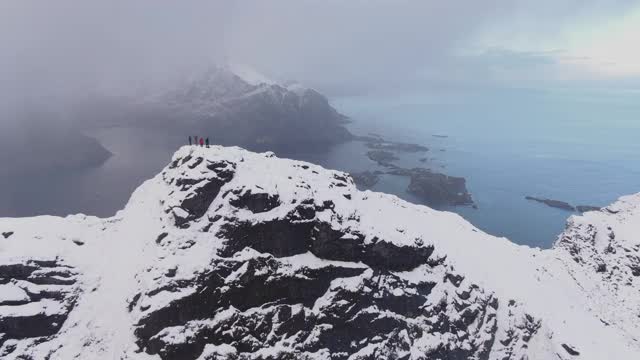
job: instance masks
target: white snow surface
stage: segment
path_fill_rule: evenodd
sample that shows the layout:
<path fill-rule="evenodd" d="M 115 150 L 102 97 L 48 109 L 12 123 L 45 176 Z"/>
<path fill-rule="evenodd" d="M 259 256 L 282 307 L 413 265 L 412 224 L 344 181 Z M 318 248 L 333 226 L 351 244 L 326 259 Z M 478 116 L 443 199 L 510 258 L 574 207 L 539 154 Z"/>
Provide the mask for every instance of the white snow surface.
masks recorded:
<path fill-rule="evenodd" d="M 227 65 L 227 68 L 241 78 L 246 82 L 252 85 L 256 85 L 267 84 L 272 85 L 277 84 L 277 82 L 256 70 L 257 69 L 245 64 L 234 63 Z"/>
<path fill-rule="evenodd" d="M 398 245 L 415 246 L 417 238 L 425 246 L 434 246 L 433 258 L 445 258 L 444 262 L 471 283 L 476 284 L 505 304 L 512 300 L 520 310 L 540 320 L 542 325 L 525 348 L 518 350 L 523 359 L 640 360 L 640 276 L 633 271 L 640 271 L 640 194 L 626 196 L 604 210 L 571 217 L 553 249 L 544 250 L 517 245 L 507 239 L 486 234 L 456 214 L 409 203 L 391 195 L 356 189 L 351 181 L 346 187 L 335 187 L 335 176 L 345 174 L 302 162 L 278 158 L 269 153 L 253 153 L 239 148 L 211 146 L 211 148 L 183 147 L 174 155 L 174 159 L 205 158 L 201 166 L 178 168 L 182 177 L 192 179 L 210 179 L 204 167 L 208 161 L 225 161 L 235 164 L 235 177 L 221 189 L 240 189 L 277 194 L 281 203 L 286 204 L 308 198 L 320 202 L 331 199 L 337 212 L 351 219 L 335 227 L 357 229 L 370 242 L 377 238 Z M 145 310 L 139 314 L 129 311 L 128 306 L 135 294 L 150 287 L 169 269 L 176 271 L 171 280 L 187 279 L 207 267 L 221 243 L 215 239 L 216 228 L 205 231 L 197 225 L 184 230 L 174 225 L 174 216 L 187 217 L 186 212 L 178 207 L 182 195 L 159 174 L 142 185 L 134 192 L 125 208 L 111 218 L 104 219 L 82 215 L 61 217 L 0 218 L 0 232 L 15 232 L 8 239 L 0 238 L 0 266 L 24 258 L 60 259 L 79 273 L 78 301 L 60 330 L 45 341 L 10 340 L 17 350 L 2 359 L 19 359 L 22 353 L 38 359 L 160 359 L 159 355 L 149 355 L 137 348 L 134 327 L 141 316 L 195 291 L 186 287 L 177 292 L 165 291 L 145 297 L 141 303 Z M 286 216 L 287 208 L 280 206 L 262 214 L 223 205 L 216 198 L 203 218 L 234 214 L 250 221 Z M 23 312 L 57 312 L 56 305 L 34 302 L 27 305 L 0 306 L 0 319 Z M 328 261 L 307 253 L 282 259 L 288 265 L 280 271 L 298 267 L 317 267 Z M 25 286 L 16 282 L 0 285 L 0 302 L 25 300 Z M 408 281 L 440 276 L 421 267 L 397 274 Z M 201 358 L 214 354 L 223 355 L 236 350 L 230 345 L 207 345 Z M 498 335 L 509 327 L 508 306 L 498 308 Z M 358 286 L 358 277 L 340 280 L 340 286 Z M 246 268 L 240 268 L 226 279 L 230 283 L 241 277 Z M 501 359 L 499 347 L 495 345 L 489 359 Z M 163 241 L 170 245 L 159 247 L 157 243 L 159 233 L 167 233 Z M 446 298 L 448 289 L 437 286 L 433 291 Z M 247 249 L 237 257 L 255 257 L 255 251 Z M 563 343 L 578 351 L 579 355 L 570 355 L 563 347 Z M 320 213 L 328 223 L 336 223 L 329 213 Z M 319 351 L 314 357 L 329 358 L 327 351 Z M 313 307 L 317 310 L 329 304 L 319 302 Z M 350 267 L 368 267 L 361 263 L 350 263 Z M 361 354 L 374 350 L 369 347 L 362 347 Z M 408 356 L 420 358 L 413 348 Z M 393 295 L 402 296 L 402 290 L 395 289 Z M 428 348 L 427 338 L 419 347 Z M 174 213 L 166 213 L 165 209 L 174 207 Z"/>

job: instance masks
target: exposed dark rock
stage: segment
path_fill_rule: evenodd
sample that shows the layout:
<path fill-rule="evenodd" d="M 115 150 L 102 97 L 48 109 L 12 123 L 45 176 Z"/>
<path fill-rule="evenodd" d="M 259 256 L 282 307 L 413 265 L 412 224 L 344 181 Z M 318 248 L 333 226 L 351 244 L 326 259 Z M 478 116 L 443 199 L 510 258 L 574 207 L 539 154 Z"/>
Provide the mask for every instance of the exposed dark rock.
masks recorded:
<path fill-rule="evenodd" d="M 640 256 L 638 256 L 628 255 L 627 257 L 628 263 L 627 267 L 628 266 L 631 271 L 632 275 L 636 277 L 640 277 Z"/>
<path fill-rule="evenodd" d="M 362 268 L 345 268 L 329 265 L 316 269 L 301 267 L 282 274 L 277 270 L 283 266 L 277 258 L 254 258 L 243 263 L 231 260 L 215 264 L 212 270 L 198 278 L 199 289 L 190 295 L 148 314 L 139 322 L 136 332 L 140 347 L 150 354 L 157 354 L 164 360 L 195 359 L 201 356 L 207 344 L 220 345 L 233 343 L 233 348 L 227 347 L 224 358 L 259 359 L 264 357 L 250 355 L 261 349 L 271 347 L 283 339 L 290 339 L 297 346 L 284 347 L 276 354 L 279 359 L 305 359 L 304 353 L 327 349 L 335 359 L 345 359 L 367 346 L 374 346 L 382 358 L 397 358 L 410 349 L 411 338 L 421 338 L 427 330 L 441 335 L 454 336 L 461 332 L 474 334 L 495 331 L 495 300 L 472 287 L 463 289 L 466 295 L 456 299 L 457 307 L 446 311 L 447 305 L 439 302 L 427 306 L 432 290 L 437 284 L 429 281 L 409 282 L 392 273 L 367 271 Z M 488 354 L 494 338 L 482 336 L 480 341 L 469 342 L 470 346 L 460 346 L 450 342 L 442 343 L 425 356 L 432 358 L 466 359 L 478 354 Z M 461 315 L 455 320 L 441 314 L 454 310 Z M 172 332 L 185 334 L 185 341 L 175 341 Z M 351 286 L 340 285 L 340 279 L 348 280 Z M 199 320 L 214 317 L 216 322 Z M 317 304 L 320 297 L 328 299 Z M 310 311 L 312 306 L 318 307 L 317 311 Z"/>
<path fill-rule="evenodd" d="M 0 284 L 10 284 L 4 286 L 16 286 L 15 281 L 23 281 L 31 284 L 29 289 L 38 289 L 37 293 L 24 290 L 25 295 L 24 299 L 17 299 L 10 301 L 5 301 L 1 304 L 5 309 L 6 315 L 0 317 L 0 333 L 5 334 L 0 339 L 0 348 L 7 339 L 15 339 L 34 338 L 53 335 L 62 327 L 69 313 L 73 308 L 77 299 L 75 273 L 73 269 L 61 264 L 56 260 L 44 261 L 25 260 L 11 263 L 0 264 Z M 27 304 L 36 308 L 41 307 L 40 311 L 21 311 Z M 60 311 L 45 311 L 46 306 L 59 307 Z M 16 308 L 14 315 L 10 310 L 6 309 Z M 48 285 L 58 285 L 53 288 Z M 54 302 L 48 304 L 45 300 Z"/>
<path fill-rule="evenodd" d="M 180 227 L 189 227 L 188 223 L 194 220 L 201 218 L 218 195 L 222 187 L 227 183 L 232 180 L 235 172 L 235 164 L 225 161 L 215 162 L 207 161 L 206 167 L 211 173 L 206 177 L 197 179 L 180 177 L 164 180 L 169 184 L 174 183 L 185 193 L 179 205 L 180 209 L 186 212 L 186 216 L 179 212 L 174 212 L 175 224 Z M 185 166 L 192 170 L 203 163 L 202 158 L 192 159 L 189 155 L 184 159 L 178 159 L 174 161 L 173 167 Z"/>
<path fill-rule="evenodd" d="M 568 353 L 573 356 L 579 356 L 580 354 L 580 352 L 570 345 L 562 343 L 561 345 L 565 350 Z"/>
<path fill-rule="evenodd" d="M 213 329 L 201 328 L 190 343 L 174 344 L 166 343 L 162 337 L 154 336 L 164 328 L 188 323 L 188 321 L 213 316 L 216 312 L 227 309 L 231 306 L 242 311 L 268 304 L 272 304 L 279 311 L 291 308 L 282 304 L 292 305 L 300 303 L 308 307 L 313 306 L 314 301 L 325 293 L 333 279 L 356 276 L 362 273 L 364 269 L 354 268 L 344 268 L 329 266 L 318 269 L 302 268 L 290 276 L 284 276 L 277 271 L 283 265 L 276 259 L 269 257 L 252 259 L 247 262 L 227 261 L 214 266 L 212 271 L 201 276 L 197 282 L 202 288 L 190 296 L 180 299 L 169 306 L 150 313 L 141 320 L 136 331 L 141 343 L 152 354 L 158 353 L 165 359 L 194 359 L 199 356 L 209 338 L 214 339 L 219 332 Z M 248 350 L 254 346 L 245 339 L 236 338 L 233 334 L 239 335 L 244 329 L 264 340 L 273 327 L 273 315 L 291 320 L 291 316 L 285 313 L 270 312 L 268 317 L 263 318 L 260 312 L 242 320 L 243 315 L 239 315 L 236 329 L 219 340 L 225 341 L 227 336 L 231 336 L 241 342 L 241 348 Z M 242 271 L 241 275 L 233 280 L 225 290 L 223 286 L 226 278 L 234 271 Z M 297 326 L 293 321 L 289 321 L 289 327 L 309 326 L 303 318 Z M 226 321 L 216 325 L 226 328 Z M 285 328 L 279 327 L 279 332 L 286 332 Z M 251 325 L 261 323 L 257 328 Z"/>
<path fill-rule="evenodd" d="M 15 233 L 12 231 L 8 231 L 10 232 L 4 232 L 3 231 L 2 236 L 6 239 L 13 235 Z"/>
<path fill-rule="evenodd" d="M 365 246 L 363 236 L 356 234 L 347 234 L 331 228 L 328 224 L 316 221 L 293 221 L 285 219 L 256 223 L 258 224 L 244 222 L 224 224 L 218 236 L 229 239 L 227 247 L 220 255 L 228 257 L 246 247 L 278 257 L 293 256 L 309 251 L 321 258 L 332 260 L 361 262 L 375 269 L 398 271 L 409 270 L 427 262 L 433 251 L 433 247 L 401 247 L 380 239 L 373 244 Z"/>
<path fill-rule="evenodd" d="M 367 152 L 367 157 L 373 161 L 377 162 L 380 165 L 386 166 L 387 165 L 394 161 L 400 159 L 392 153 L 392 152 L 384 150 L 372 150 Z"/>
<path fill-rule="evenodd" d="M 159 234 L 157 238 L 156 239 L 156 243 L 159 244 L 168 236 L 168 233 L 166 232 L 162 232 L 164 233 Z"/>
<path fill-rule="evenodd" d="M 211 179 L 203 186 L 199 188 L 194 192 L 195 196 L 190 197 L 183 200 L 180 207 L 188 212 L 188 217 L 183 219 L 183 218 L 176 217 L 176 225 L 180 226 L 189 221 L 202 217 L 206 212 L 213 201 L 217 196 L 221 188 L 225 183 L 225 181 L 217 179 Z"/>
<path fill-rule="evenodd" d="M 234 174 L 235 164 L 227 161 L 215 161 L 207 160 L 207 169 L 214 171 L 219 178 L 226 182 L 230 182 Z"/>
<path fill-rule="evenodd" d="M 277 257 L 290 256 L 305 253 L 308 249 L 308 240 L 314 225 L 312 221 L 299 221 L 292 223 L 286 219 L 281 220 L 275 220 L 254 224 L 242 222 L 236 223 L 231 222 L 224 225 L 218 235 L 229 240 L 225 249 L 221 254 L 223 256 L 230 256 L 246 247 L 249 247 L 259 251 L 271 254 Z"/>
<path fill-rule="evenodd" d="M 583 213 L 585 212 L 592 211 L 600 211 L 601 209 L 601 207 L 585 205 L 579 205 L 575 207 L 576 211 Z"/>
<path fill-rule="evenodd" d="M 418 168 L 410 169 L 402 169 L 398 168 L 388 172 L 391 174 L 410 177 L 410 183 L 407 190 L 408 192 L 417 196 L 430 205 L 436 206 L 449 205 L 453 206 L 462 205 L 473 205 L 473 200 L 466 187 L 466 180 L 461 177 L 454 177 L 439 173 L 433 172 L 427 169 Z"/>
<path fill-rule="evenodd" d="M 204 161 L 202 157 L 198 157 L 195 161 L 190 163 L 188 166 L 190 169 L 194 169 L 195 168 Z"/>
<path fill-rule="evenodd" d="M 526 196 L 525 199 L 528 200 L 537 202 L 542 203 L 550 207 L 558 208 L 561 209 L 569 211 L 573 211 L 577 210 L 573 206 L 566 202 L 557 200 L 543 198 L 539 198 L 530 196 Z"/>
<path fill-rule="evenodd" d="M 233 206 L 249 210 L 254 213 L 260 213 L 272 210 L 273 209 L 280 205 L 280 203 L 278 195 L 265 193 L 253 193 L 250 189 L 240 195 L 236 198 L 229 201 Z"/>
<path fill-rule="evenodd" d="M 354 180 L 355 184 L 360 188 L 367 189 L 365 188 L 370 188 L 374 186 L 378 183 L 381 172 L 375 171 L 365 171 L 358 173 L 352 173 L 351 175 Z"/>

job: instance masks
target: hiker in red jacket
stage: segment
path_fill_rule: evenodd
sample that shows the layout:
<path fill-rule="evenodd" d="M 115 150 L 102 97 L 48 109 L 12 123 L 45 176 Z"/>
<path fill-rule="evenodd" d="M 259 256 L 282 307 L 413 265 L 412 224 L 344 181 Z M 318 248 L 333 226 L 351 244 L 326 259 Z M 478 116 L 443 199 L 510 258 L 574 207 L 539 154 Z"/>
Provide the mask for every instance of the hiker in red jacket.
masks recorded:
<path fill-rule="evenodd" d="M 204 140 L 201 136 L 199 142 L 199 143 L 201 147 L 204 146 Z"/>

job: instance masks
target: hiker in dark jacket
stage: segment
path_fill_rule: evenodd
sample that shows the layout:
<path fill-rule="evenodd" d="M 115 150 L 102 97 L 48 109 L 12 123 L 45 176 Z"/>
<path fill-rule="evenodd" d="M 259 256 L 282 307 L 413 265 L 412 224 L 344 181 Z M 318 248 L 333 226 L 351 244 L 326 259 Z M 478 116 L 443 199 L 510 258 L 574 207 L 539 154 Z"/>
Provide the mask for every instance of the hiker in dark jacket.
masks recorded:
<path fill-rule="evenodd" d="M 206 145 L 207 148 L 211 147 L 210 146 L 209 138 L 207 137 L 205 141 Z"/>
<path fill-rule="evenodd" d="M 191 147 L 192 143 L 192 137 L 190 136 L 188 138 L 189 144 Z"/>

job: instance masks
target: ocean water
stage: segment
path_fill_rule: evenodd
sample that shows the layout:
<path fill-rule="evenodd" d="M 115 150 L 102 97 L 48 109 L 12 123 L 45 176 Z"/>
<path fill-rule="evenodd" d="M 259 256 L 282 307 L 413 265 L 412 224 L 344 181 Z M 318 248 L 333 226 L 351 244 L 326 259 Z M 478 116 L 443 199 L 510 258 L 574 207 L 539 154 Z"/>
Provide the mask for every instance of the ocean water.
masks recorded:
<path fill-rule="evenodd" d="M 505 236 L 517 243 L 546 248 L 551 246 L 572 213 L 525 200 L 526 195 L 563 200 L 575 205 L 606 206 L 621 196 L 640 191 L 640 93 L 620 91 L 565 91 L 545 92 L 511 91 L 475 93 L 426 94 L 398 97 L 357 97 L 333 99 L 334 106 L 353 119 L 350 129 L 357 134 L 377 133 L 388 139 L 423 144 L 430 148 L 427 164 L 417 160 L 424 155 L 403 155 L 398 165 L 427 167 L 446 174 L 465 177 L 479 209 L 460 207 L 444 209 L 458 213 L 483 230 L 498 236 Z M 350 143 L 332 150 L 330 154 L 315 161 L 329 167 L 358 171 L 377 167 L 363 155 L 367 151 L 361 143 Z M 408 179 L 400 177 L 387 176 L 373 189 L 393 193 L 410 201 L 419 201 L 405 192 Z"/>
<path fill-rule="evenodd" d="M 101 166 L 38 176 L 25 176 L 18 178 L 0 179 L 0 217 L 21 217 L 41 215 L 50 215 L 63 216 L 79 213 L 104 217 L 112 216 L 125 206 L 133 191 L 146 180 L 151 178 L 161 171 L 170 161 L 171 157 L 178 147 L 186 143 L 186 136 L 173 134 L 160 130 L 159 131 L 115 127 L 92 131 L 87 133 L 100 141 L 114 155 Z"/>
<path fill-rule="evenodd" d="M 450 175 L 463 176 L 479 208 L 459 207 L 442 209 L 458 213 L 480 228 L 494 235 L 505 236 L 518 243 L 542 247 L 550 247 L 572 213 L 525 200 L 523 196 L 530 195 L 564 200 L 576 205 L 605 206 L 623 195 L 640 192 L 640 94 L 631 92 L 558 92 L 552 93 L 511 91 L 476 94 L 422 94 L 410 96 L 358 97 L 332 99 L 333 106 L 354 120 L 348 127 L 356 134 L 378 133 L 391 140 L 424 144 L 430 148 L 427 164 L 419 161 L 425 154 L 403 154 L 397 164 L 404 167 L 427 167 Z M 141 129 L 110 128 L 90 132 L 115 155 L 101 166 L 57 175 L 24 177 L 19 180 L 0 179 L 0 216 L 64 215 L 78 213 L 110 217 L 124 207 L 132 191 L 144 181 L 154 176 L 168 163 L 173 152 L 186 142 L 186 135 Z M 298 153 L 278 155 L 315 162 L 326 167 L 352 172 L 378 169 L 378 165 L 366 158 L 367 149 L 362 142 L 348 142 L 334 147 L 325 153 Z M 421 201 L 405 192 L 409 181 L 406 177 L 386 175 L 372 190 L 395 194 L 416 204 Z M 440 139 L 433 134 L 449 136 Z"/>

